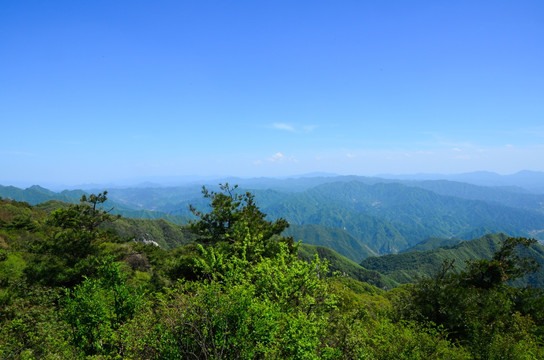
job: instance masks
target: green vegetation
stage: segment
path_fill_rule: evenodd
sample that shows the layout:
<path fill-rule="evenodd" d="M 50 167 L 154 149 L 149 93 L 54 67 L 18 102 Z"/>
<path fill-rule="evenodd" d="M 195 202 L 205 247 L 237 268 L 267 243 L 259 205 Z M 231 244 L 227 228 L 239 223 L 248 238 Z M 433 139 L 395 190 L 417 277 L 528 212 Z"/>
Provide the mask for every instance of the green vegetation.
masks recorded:
<path fill-rule="evenodd" d="M 544 351 L 537 339 L 543 335 L 544 319 L 543 315 L 544 303 L 543 293 L 541 289 L 511 287 L 505 282 L 514 280 L 536 270 L 537 266 L 534 259 L 520 257 L 515 250 L 519 247 L 529 247 L 536 241 L 523 238 L 506 238 L 490 260 L 483 259 L 468 262 L 466 269 L 457 273 L 451 271 L 451 262 L 445 262 L 441 270 L 433 277 L 422 280 L 406 288 L 394 300 L 400 318 L 420 321 L 429 321 L 445 328 L 451 338 L 471 349 L 473 356 L 478 359 L 506 358 L 511 359 L 544 359 Z"/>
<path fill-rule="evenodd" d="M 413 246 L 402 251 L 403 252 L 419 251 L 423 251 L 435 249 L 440 247 L 451 246 L 456 245 L 462 242 L 463 240 L 456 238 L 449 239 L 437 238 L 428 238 Z"/>
<path fill-rule="evenodd" d="M 300 240 L 304 243 L 319 246 L 327 247 L 354 261 L 360 261 L 361 258 L 365 258 L 371 256 L 375 256 L 378 254 L 363 244 L 346 230 L 340 228 L 330 227 L 312 224 L 302 225 L 290 224 L 289 228 L 286 229 L 283 234 Z"/>
<path fill-rule="evenodd" d="M 52 211 L 60 207 L 65 207 L 70 203 L 77 204 L 82 196 L 89 196 L 89 194 L 81 190 L 65 190 L 59 193 L 54 192 L 36 185 L 23 190 L 12 186 L 4 186 L 0 185 L 0 197 L 26 202 L 32 205 L 36 205 L 39 209 L 47 211 L 48 210 Z M 165 212 L 148 210 L 132 206 L 126 206 L 108 199 L 103 205 L 111 209 L 113 214 L 142 219 L 164 219 L 176 224 L 181 225 L 189 223 L 189 216 L 173 215 Z"/>
<path fill-rule="evenodd" d="M 133 220 L 116 217 L 100 206 L 106 203 L 106 193 L 82 195 L 79 203 L 65 204 L 55 203 L 34 207 L 26 203 L 0 199 L 0 358 L 25 359 L 389 359 L 544 359 L 544 296 L 540 290 L 512 286 L 508 283 L 535 271 L 537 263 L 529 257 L 534 241 L 521 238 L 502 237 L 490 258 L 470 261 L 461 271 L 453 271 L 447 261 L 435 275 L 391 290 L 397 283 L 375 271 L 369 271 L 329 249 L 297 243 L 282 235 L 289 224 L 280 218 L 270 222 L 256 204 L 253 194 L 225 185 L 214 191 L 202 190 L 209 211 L 193 209 L 195 219 L 187 226 L 174 225 L 162 220 Z M 178 237 L 176 241 L 165 241 L 172 249 L 141 242 L 140 234 L 151 234 Z"/>
<path fill-rule="evenodd" d="M 299 258 L 308 262 L 312 260 L 316 255 L 321 259 L 326 260 L 329 264 L 329 268 L 331 272 L 342 276 L 347 276 L 358 281 L 368 283 L 383 289 L 390 289 L 399 285 L 400 284 L 376 271 L 368 270 L 351 260 L 337 253 L 333 250 L 323 246 L 310 245 L 301 243 L 298 252 Z"/>
<path fill-rule="evenodd" d="M 544 240 L 544 195 L 532 194 L 517 188 L 484 187 L 450 181 L 399 181 L 351 176 L 275 180 L 271 179 L 251 179 L 243 181 L 245 190 L 237 189 L 240 194 L 250 191 L 269 220 L 284 219 L 291 225 L 283 234 L 309 244 L 329 247 L 356 262 L 360 262 L 367 257 L 402 252 L 429 238 L 434 238 L 471 240 L 492 233 L 503 233 L 513 236 L 533 237 Z M 106 204 L 108 208 L 114 208 L 114 213 L 133 218 L 154 219 L 162 218 L 178 225 L 184 225 L 196 218 L 189 205 L 193 205 L 195 210 L 207 212 L 208 200 L 200 195 L 198 186 L 188 185 L 168 188 L 145 188 L 113 189 Z M 32 204 L 55 199 L 67 202 L 76 202 L 84 193 L 80 191 L 65 191 L 57 193 L 35 186 L 24 190 L 0 186 L 0 196 L 26 201 Z M 173 242 L 170 247 L 188 243 L 183 240 Z M 211 191 L 222 191 L 218 186 L 209 186 Z"/>
<path fill-rule="evenodd" d="M 540 212 L 544 212 L 544 195 L 540 194 L 529 193 L 521 188 L 509 187 L 487 187 L 458 182 L 443 180 L 437 180 L 433 181 L 405 182 L 407 184 L 429 190 L 441 195 L 452 196 L 472 200 L 478 200 L 505 205 L 510 207 Z"/>
<path fill-rule="evenodd" d="M 494 253 L 499 250 L 502 244 L 509 236 L 503 234 L 489 234 L 484 237 L 467 241 L 453 241 L 454 245 L 447 245 L 428 250 L 420 251 L 415 250 L 397 254 L 391 254 L 378 257 L 369 257 L 360 263 L 364 268 L 377 271 L 400 283 L 408 283 L 413 282 L 420 278 L 432 276 L 438 272 L 445 261 L 451 261 L 452 270 L 459 271 L 464 270 L 468 261 L 480 259 L 491 259 Z M 515 281 L 515 286 L 524 286 L 529 285 L 544 288 L 544 269 L 539 270 Z M 531 247 L 516 249 L 520 254 L 531 259 L 535 259 L 539 264 L 544 265 L 544 246 L 535 243 Z M 428 248 L 432 243 L 441 244 L 448 241 L 430 239 L 422 244 L 421 248 Z"/>

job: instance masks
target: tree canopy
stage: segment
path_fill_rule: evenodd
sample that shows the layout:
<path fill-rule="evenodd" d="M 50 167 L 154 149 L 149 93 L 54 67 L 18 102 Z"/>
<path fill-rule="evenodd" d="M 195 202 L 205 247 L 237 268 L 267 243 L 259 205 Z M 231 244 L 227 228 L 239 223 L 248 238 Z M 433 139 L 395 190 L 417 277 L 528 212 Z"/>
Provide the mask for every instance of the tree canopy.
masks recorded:
<path fill-rule="evenodd" d="M 235 250 L 239 250 L 243 247 L 246 252 L 246 256 L 255 256 L 259 255 L 270 256 L 279 250 L 277 244 L 282 243 L 287 245 L 291 253 L 296 253 L 296 247 L 292 238 L 288 237 L 282 237 L 281 233 L 290 225 L 285 219 L 280 218 L 274 221 L 266 220 L 266 216 L 255 203 L 254 195 L 249 192 L 241 193 L 237 192 L 238 185 L 232 187 L 227 183 L 220 185 L 220 192 L 210 191 L 203 186 L 202 193 L 205 199 L 209 199 L 211 210 L 206 213 L 191 206 L 191 211 L 199 219 L 190 223 L 190 228 L 198 236 L 197 241 L 202 243 L 229 247 Z M 251 245 L 243 245 L 249 241 Z"/>

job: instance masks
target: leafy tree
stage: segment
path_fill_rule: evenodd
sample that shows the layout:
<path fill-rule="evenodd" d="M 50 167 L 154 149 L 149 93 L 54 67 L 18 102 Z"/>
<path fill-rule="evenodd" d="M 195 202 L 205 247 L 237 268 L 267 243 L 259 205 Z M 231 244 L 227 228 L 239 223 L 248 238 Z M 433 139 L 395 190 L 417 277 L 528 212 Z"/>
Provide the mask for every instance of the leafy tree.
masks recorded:
<path fill-rule="evenodd" d="M 321 338 L 326 328 L 328 311 L 333 307 L 334 298 L 327 290 L 327 285 L 323 278 L 329 270 L 327 264 L 316 259 L 310 263 L 299 260 L 291 239 L 283 239 L 278 236 L 288 224 L 285 220 L 267 221 L 264 214 L 257 207 L 251 193 L 237 194 L 227 185 L 221 185 L 221 193 L 203 191 L 204 197 L 210 200 L 212 209 L 208 214 L 192 209 L 200 219 L 191 225 L 200 242 L 192 250 L 198 255 L 192 258 L 192 266 L 198 277 L 185 276 L 175 288 L 163 295 L 158 295 L 158 302 L 156 307 L 140 314 L 126 329 L 129 336 L 124 343 L 140 345 L 128 347 L 127 354 L 135 358 L 200 359 L 242 359 L 267 358 L 318 359 L 323 352 Z M 188 254 L 180 253 L 182 262 L 178 263 L 177 271 L 186 274 L 189 260 Z"/>
<path fill-rule="evenodd" d="M 107 201 L 107 190 L 102 193 L 97 194 L 99 195 L 92 194 L 88 197 L 85 195 L 82 196 L 79 204 L 73 204 L 66 209 L 64 208 L 60 208 L 53 212 L 50 221 L 53 225 L 66 229 L 72 229 L 96 235 L 99 225 L 106 221 L 114 220 L 114 217 L 108 213 L 113 209 L 107 211 L 103 210 L 99 207 Z"/>
<path fill-rule="evenodd" d="M 75 358 L 75 353 L 69 343 L 68 335 L 69 327 L 60 318 L 58 309 L 56 305 L 60 293 L 59 289 L 51 289 L 39 285 L 31 286 L 23 283 L 15 287 L 10 303 L 0 305 L 0 359 L 66 359 Z"/>
<path fill-rule="evenodd" d="M 464 280 L 469 286 L 473 286 L 477 288 L 489 289 L 503 284 L 507 281 L 512 281 L 524 276 L 529 273 L 538 271 L 539 266 L 535 259 L 531 258 L 522 258 L 515 250 L 522 246 L 529 247 L 538 242 L 533 239 L 511 237 L 505 239 L 500 249 L 495 252 L 491 260 L 480 260 L 469 262 L 468 268 L 465 272 Z"/>
<path fill-rule="evenodd" d="M 220 192 L 210 191 L 203 187 L 202 191 L 204 198 L 209 199 L 211 210 L 207 214 L 191 206 L 190 208 L 193 214 L 199 219 L 190 223 L 190 228 L 198 237 L 198 241 L 204 244 L 210 244 L 232 250 L 239 248 L 241 243 L 249 239 L 254 240 L 258 239 L 261 244 L 262 252 L 258 255 L 271 256 L 279 250 L 278 243 L 282 242 L 288 245 L 290 252 L 295 253 L 296 247 L 292 238 L 284 238 L 279 235 L 290 225 L 287 221 L 281 218 L 274 221 L 268 221 L 265 214 L 261 212 L 255 202 L 254 195 L 249 192 L 242 194 L 236 193 L 237 185 L 231 187 L 227 184 L 220 184 Z M 247 252 L 246 257 L 251 255 Z"/>
<path fill-rule="evenodd" d="M 458 273 L 451 272 L 452 262 L 447 262 L 435 277 L 420 280 L 416 284 L 406 287 L 408 291 L 396 299 L 396 308 L 402 318 L 425 322 L 429 321 L 446 329 L 451 338 L 469 346 L 475 359 L 486 359 L 493 358 L 526 359 L 515 349 L 524 348 L 531 353 L 542 351 L 537 345 L 537 339 L 532 334 L 536 329 L 532 318 L 534 307 L 529 306 L 524 309 L 518 304 L 525 303 L 526 290 L 509 286 L 506 282 L 510 281 L 536 270 L 537 266 L 531 259 L 521 258 L 515 250 L 521 246 L 530 246 L 537 241 L 523 238 L 507 238 L 491 260 L 480 260 L 469 262 L 466 269 Z"/>
<path fill-rule="evenodd" d="M 206 271 L 210 271 L 210 280 L 196 281 L 183 281 L 165 295 L 160 295 L 157 307 L 141 313 L 127 331 L 131 336 L 125 340 L 129 344 L 145 344 L 141 346 L 130 346 L 126 353 L 135 358 L 200 359 L 238 359 L 271 358 L 318 359 L 325 349 L 321 342 L 327 323 L 327 314 L 333 308 L 334 300 L 321 276 L 327 272 L 327 265 L 317 260 L 311 263 L 301 261 L 289 252 L 286 245 L 281 244 L 279 252 L 273 258 L 263 258 L 258 264 L 233 256 L 218 255 L 212 247 L 204 249 L 203 260 L 208 264 Z M 142 325 L 148 326 L 142 331 Z"/>
<path fill-rule="evenodd" d="M 32 251 L 34 255 L 30 265 L 25 271 L 29 279 L 51 285 L 72 285 L 81 281 L 83 275 L 88 275 L 92 272 L 93 264 L 92 257 L 98 253 L 96 245 L 101 242 L 115 239 L 110 232 L 101 229 L 100 224 L 117 219 L 107 211 L 101 209 L 101 205 L 107 200 L 107 190 L 97 195 L 92 194 L 89 196 L 83 195 L 79 204 L 72 204 L 68 207 L 55 210 L 48 219 L 47 223 L 50 227 L 49 235 L 45 239 L 34 242 Z"/>
<path fill-rule="evenodd" d="M 109 257 L 102 261 L 98 267 L 98 276 L 94 278 L 87 278 L 73 289 L 67 289 L 62 303 L 63 317 L 72 329 L 71 338 L 73 344 L 87 355 L 104 354 L 120 354 L 123 347 L 117 332 L 122 325 L 133 317 L 138 308 L 141 301 L 141 296 L 127 285 L 118 263 L 113 262 L 113 258 Z"/>

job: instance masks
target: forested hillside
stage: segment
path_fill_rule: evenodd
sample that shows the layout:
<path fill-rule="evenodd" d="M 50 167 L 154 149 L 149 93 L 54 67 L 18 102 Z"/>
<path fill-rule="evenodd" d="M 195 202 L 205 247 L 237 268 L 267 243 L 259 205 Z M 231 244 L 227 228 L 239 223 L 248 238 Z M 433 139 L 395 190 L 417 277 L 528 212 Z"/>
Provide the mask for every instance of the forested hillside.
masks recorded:
<path fill-rule="evenodd" d="M 369 257 L 362 261 L 360 265 L 365 268 L 377 271 L 400 283 L 409 283 L 421 278 L 432 276 L 440 270 L 445 261 L 453 261 L 451 270 L 460 271 L 465 269 L 468 261 L 479 259 L 491 259 L 504 241 L 508 236 L 504 234 L 490 234 L 480 238 L 467 241 L 462 241 L 452 245 L 443 245 L 436 248 L 420 251 L 416 250 L 404 252 L 400 254 L 391 254 L 378 257 Z M 544 288 L 544 268 L 541 267 L 539 271 L 517 280 L 515 285 L 522 286 L 529 285 Z M 535 259 L 539 265 L 544 266 L 544 246 L 535 244 L 527 249 L 518 249 L 521 255 Z"/>
<path fill-rule="evenodd" d="M 354 236 L 350 234 L 347 230 L 340 228 L 309 224 L 305 225 L 290 224 L 289 228 L 286 229 L 283 234 L 286 236 L 290 236 L 307 244 L 317 244 L 329 248 L 354 261 L 358 261 L 362 258 L 378 255 L 377 253 L 362 243 Z"/>
<path fill-rule="evenodd" d="M 23 190 L 12 186 L 4 186 L 0 185 L 0 197 L 26 202 L 32 205 L 36 205 L 40 204 L 41 207 L 47 207 L 48 201 L 53 209 L 57 206 L 59 201 L 63 203 L 78 203 L 82 195 L 88 195 L 89 193 L 82 190 L 67 190 L 57 193 L 36 185 Z M 189 216 L 173 215 L 163 212 L 144 209 L 140 207 L 134 207 L 126 206 L 108 199 L 103 206 L 111 208 L 114 214 L 118 214 L 128 217 L 146 219 L 164 219 L 177 224 L 187 224 L 189 220 Z"/>
<path fill-rule="evenodd" d="M 438 272 L 414 283 L 391 289 L 396 283 L 378 272 L 368 270 L 327 248 L 296 244 L 293 238 L 281 235 L 289 224 L 283 219 L 267 220 L 251 193 L 224 186 L 217 191 L 204 191 L 204 199 L 209 205 L 206 211 L 193 209 L 195 219 L 187 228 L 160 220 L 135 220 L 111 215 L 104 206 L 107 193 L 82 195 L 80 202 L 71 204 L 51 202 L 35 207 L 27 203 L 0 199 L 0 358 L 13 359 L 182 359 L 191 358 L 214 359 L 394 359 L 544 359 L 544 295 L 541 289 L 509 286 L 509 282 L 533 273 L 537 267 L 529 247 L 536 245 L 532 239 L 503 237 L 498 240 L 492 258 L 471 260 L 464 269 L 455 272 L 446 261 Z M 180 245 L 169 250 L 146 241 L 153 236 L 177 238 Z"/>
<path fill-rule="evenodd" d="M 544 212 L 544 194 L 539 194 L 531 193 L 521 188 L 511 186 L 509 187 L 487 187 L 458 182 L 442 180 L 429 181 L 408 182 L 404 182 L 404 184 L 421 188 L 432 191 L 438 194 L 457 197 L 472 200 L 478 200 L 505 205 L 511 207 L 540 212 Z"/>
<path fill-rule="evenodd" d="M 503 233 L 513 236 L 534 237 L 541 240 L 544 236 L 544 196 L 530 193 L 519 188 L 495 187 L 486 187 L 449 181 L 413 181 L 345 176 L 290 179 L 249 179 L 242 181 L 247 188 L 236 190 L 242 192 L 249 188 L 270 220 L 284 218 L 292 225 L 285 234 L 309 244 L 326 246 L 357 262 L 369 256 L 401 252 L 430 237 L 472 239 L 491 233 Z M 189 208 L 189 204 L 204 212 L 209 205 L 200 195 L 201 186 L 190 185 L 171 188 L 150 188 L 112 189 L 109 195 L 108 206 L 113 207 L 115 212 L 124 216 L 155 219 L 162 218 L 183 225 L 195 218 Z M 74 203 L 76 196 L 82 196 L 82 191 L 68 191 L 56 193 L 35 186 L 25 190 L 8 187 L 0 187 L 0 196 L 27 201 L 33 204 L 49 199 L 69 200 Z M 215 184 L 210 190 L 219 190 Z"/>
<path fill-rule="evenodd" d="M 300 259 L 310 262 L 314 259 L 316 255 L 321 259 L 328 262 L 330 271 L 335 274 L 349 277 L 358 281 L 367 283 L 382 289 L 392 289 L 400 284 L 388 276 L 385 276 L 377 271 L 367 269 L 353 261 L 339 254 L 328 247 L 305 244 L 300 244 L 298 251 L 298 255 Z"/>

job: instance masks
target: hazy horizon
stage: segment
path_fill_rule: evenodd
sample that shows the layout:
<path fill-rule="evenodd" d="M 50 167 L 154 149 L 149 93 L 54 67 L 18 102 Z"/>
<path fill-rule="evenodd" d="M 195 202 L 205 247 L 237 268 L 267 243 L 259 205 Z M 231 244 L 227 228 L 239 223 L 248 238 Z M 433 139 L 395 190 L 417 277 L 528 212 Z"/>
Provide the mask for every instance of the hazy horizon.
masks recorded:
<path fill-rule="evenodd" d="M 195 176 L 283 177 L 316 172 L 369 176 L 384 174 L 457 174 L 483 170 L 508 175 L 523 170 L 544 171 L 544 46 L 544 3 L 487 1 L 440 3 L 432 1 L 396 3 L 364 2 L 221 2 L 217 1 L 142 3 L 129 2 L 5 1 L 0 5 L 1 67 L 0 118 L 4 135 L 0 147 L 0 184 L 60 184 L 113 183 L 136 178 Z"/>
<path fill-rule="evenodd" d="M 95 190 L 102 187 L 106 190 L 114 188 L 126 188 L 148 186 L 169 187 L 193 185 L 214 185 L 218 183 L 231 182 L 237 180 L 243 181 L 268 179 L 279 180 L 297 179 L 315 177 L 338 177 L 349 176 L 390 179 L 409 180 L 446 180 L 463 182 L 488 186 L 515 186 L 522 187 L 527 181 L 533 187 L 541 183 L 544 178 L 544 172 L 522 170 L 514 173 L 507 174 L 485 171 L 449 174 L 431 173 L 382 174 L 365 175 L 355 174 L 342 174 L 318 172 L 280 176 L 253 176 L 217 175 L 203 176 L 195 175 L 173 176 L 145 176 L 129 178 L 122 178 L 99 182 L 85 182 L 77 183 L 22 181 L 4 181 L 0 178 L 0 186 L 12 186 L 23 189 L 35 186 L 39 186 L 54 191 L 81 189 L 87 190 L 91 189 Z M 543 190 L 542 186 L 538 186 L 539 192 Z"/>

